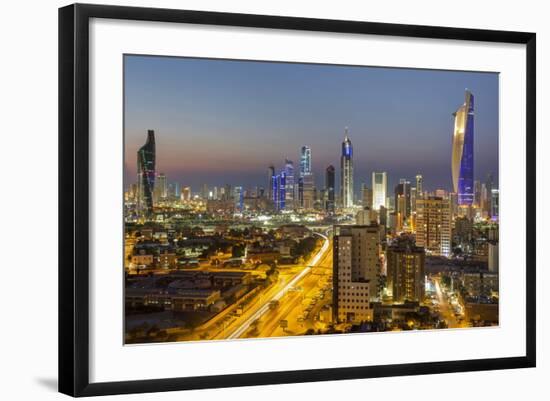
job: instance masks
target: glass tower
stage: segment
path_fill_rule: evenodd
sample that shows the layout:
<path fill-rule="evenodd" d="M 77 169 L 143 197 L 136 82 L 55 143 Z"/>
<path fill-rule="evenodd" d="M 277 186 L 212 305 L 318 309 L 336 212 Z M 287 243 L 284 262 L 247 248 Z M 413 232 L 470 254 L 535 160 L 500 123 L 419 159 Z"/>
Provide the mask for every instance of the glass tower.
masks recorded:
<path fill-rule="evenodd" d="M 330 165 L 326 169 L 325 183 L 326 197 L 326 210 L 329 212 L 334 212 L 335 202 L 335 170 L 334 166 Z"/>
<path fill-rule="evenodd" d="M 342 144 L 341 167 L 341 192 L 342 206 L 345 208 L 352 207 L 354 198 L 353 183 L 353 149 L 352 144 L 348 136 L 348 131 L 346 127 L 345 134 L 345 138 Z"/>
<path fill-rule="evenodd" d="M 387 176 L 386 172 L 373 172 L 372 175 L 373 200 L 373 209 L 378 210 L 382 207 L 386 207 L 387 180 Z"/>
<path fill-rule="evenodd" d="M 138 195 L 137 210 L 139 215 L 144 216 L 148 216 L 152 214 L 153 210 L 153 194 L 155 182 L 155 141 L 154 130 L 148 130 L 146 143 L 138 150 L 137 155 L 138 190 Z"/>
<path fill-rule="evenodd" d="M 472 206 L 474 199 L 474 184 L 473 180 L 474 164 L 474 97 L 470 91 L 466 90 L 465 95 L 465 102 L 454 114 L 455 119 L 452 152 L 452 173 L 454 192 L 458 193 L 458 204 L 462 206 Z"/>

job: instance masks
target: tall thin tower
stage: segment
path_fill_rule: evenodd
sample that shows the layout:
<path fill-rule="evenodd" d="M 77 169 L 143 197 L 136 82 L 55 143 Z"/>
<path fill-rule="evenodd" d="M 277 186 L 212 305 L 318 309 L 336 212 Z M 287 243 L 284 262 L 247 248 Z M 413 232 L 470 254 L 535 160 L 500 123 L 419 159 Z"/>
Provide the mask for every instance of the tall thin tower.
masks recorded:
<path fill-rule="evenodd" d="M 458 194 L 458 204 L 462 206 L 471 206 L 474 200 L 474 184 L 473 180 L 474 174 L 474 97 L 470 91 L 466 90 L 465 95 L 465 102 L 454 114 L 455 119 L 452 152 L 452 173 L 454 192 Z"/>
<path fill-rule="evenodd" d="M 155 182 L 155 158 L 156 154 L 154 130 L 148 130 L 146 143 L 138 150 L 137 155 L 138 192 L 137 212 L 140 216 L 147 216 L 153 213 L 153 194 Z"/>
<path fill-rule="evenodd" d="M 353 186 L 353 149 L 352 144 L 348 136 L 348 130 L 346 126 L 345 133 L 345 137 L 342 143 L 341 166 L 341 193 L 342 205 L 345 209 L 353 206 L 354 195 Z"/>

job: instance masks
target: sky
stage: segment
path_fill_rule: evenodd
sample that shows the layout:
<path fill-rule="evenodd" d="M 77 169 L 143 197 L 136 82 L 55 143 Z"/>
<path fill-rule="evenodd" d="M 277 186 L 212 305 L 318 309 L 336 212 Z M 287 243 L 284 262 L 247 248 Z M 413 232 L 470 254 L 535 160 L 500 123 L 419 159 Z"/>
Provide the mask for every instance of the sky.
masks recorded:
<path fill-rule="evenodd" d="M 474 178 L 483 182 L 490 172 L 498 185 L 498 73 L 489 73 L 371 67 L 226 60 L 127 55 L 124 62 L 125 178 L 127 185 L 136 182 L 136 152 L 145 143 L 148 128 L 155 130 L 158 173 L 165 173 L 169 182 L 177 182 L 197 193 L 204 183 L 209 186 L 238 185 L 248 188 L 267 185 L 267 167 L 272 164 L 278 170 L 283 168 L 285 158 L 291 159 L 298 170 L 300 148 L 305 144 L 312 148 L 312 168 L 318 188 L 323 188 L 325 168 L 331 163 L 336 168 L 337 186 L 339 181 L 341 145 L 347 126 L 354 153 L 354 180 L 356 194 L 363 182 L 370 188 L 372 171 L 387 171 L 390 194 L 401 177 L 414 182 L 417 174 L 423 174 L 425 190 L 452 189 L 451 154 L 454 119 L 452 115 L 464 102 L 465 89 L 471 90 L 475 98 L 474 149 Z"/>

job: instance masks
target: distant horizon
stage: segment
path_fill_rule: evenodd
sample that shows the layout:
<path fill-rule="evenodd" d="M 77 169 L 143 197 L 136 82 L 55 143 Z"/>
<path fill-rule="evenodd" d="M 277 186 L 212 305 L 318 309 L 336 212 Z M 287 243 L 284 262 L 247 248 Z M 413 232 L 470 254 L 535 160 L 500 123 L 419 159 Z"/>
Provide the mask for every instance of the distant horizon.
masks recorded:
<path fill-rule="evenodd" d="M 312 149 L 312 167 L 317 188 L 323 189 L 326 167 L 331 163 L 335 168 L 338 191 L 340 170 L 340 149 L 346 126 L 354 149 L 354 193 L 359 197 L 362 183 L 372 189 L 372 171 L 385 171 L 388 175 L 388 196 L 401 179 L 407 179 L 415 187 L 415 175 L 422 174 L 425 189 L 431 191 L 438 189 L 452 190 L 451 169 L 451 143 L 454 122 L 452 113 L 464 103 L 464 92 L 467 87 L 476 97 L 474 147 L 474 179 L 485 182 L 488 173 L 492 173 L 494 184 L 498 188 L 498 73 L 491 73 L 339 66 L 144 56 L 125 56 L 125 166 L 124 177 L 126 186 L 136 182 L 136 152 L 145 142 L 148 128 L 155 131 L 157 161 L 156 172 L 166 174 L 168 184 L 178 182 L 181 188 L 188 187 L 196 194 L 205 183 L 209 188 L 230 185 L 249 189 L 267 186 L 267 167 L 273 165 L 277 172 L 283 168 L 285 157 L 293 161 L 295 170 L 299 171 L 299 151 L 304 144 Z"/>

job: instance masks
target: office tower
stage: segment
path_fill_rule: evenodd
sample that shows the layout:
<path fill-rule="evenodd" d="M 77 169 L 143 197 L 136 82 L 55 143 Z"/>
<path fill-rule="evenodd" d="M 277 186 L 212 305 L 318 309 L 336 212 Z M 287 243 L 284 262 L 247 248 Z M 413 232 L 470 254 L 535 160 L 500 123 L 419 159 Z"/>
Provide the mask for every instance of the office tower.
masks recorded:
<path fill-rule="evenodd" d="M 236 186 L 235 185 L 234 190 L 233 198 L 235 202 L 235 209 L 239 211 L 242 211 L 243 207 L 243 200 L 244 196 L 243 189 L 241 186 Z"/>
<path fill-rule="evenodd" d="M 288 159 L 285 159 L 284 175 L 285 183 L 285 209 L 294 209 L 295 185 L 294 166 L 292 161 Z"/>
<path fill-rule="evenodd" d="M 452 173 L 454 192 L 458 193 L 458 200 L 459 206 L 471 206 L 473 202 L 474 198 L 473 178 L 474 174 L 474 97 L 470 92 L 466 90 L 465 95 L 465 103 L 453 114 L 455 119 L 452 149 Z"/>
<path fill-rule="evenodd" d="M 300 178 L 300 184 L 302 196 L 301 197 L 301 207 L 307 210 L 313 209 L 314 205 L 315 198 L 314 177 L 312 173 L 309 173 L 304 175 L 304 176 Z"/>
<path fill-rule="evenodd" d="M 416 246 L 414 239 L 408 235 L 402 235 L 391 245 L 387 248 L 387 288 L 392 291 L 392 298 L 393 302 L 398 302 L 411 301 L 422 302 L 424 297 L 425 283 L 425 273 L 424 269 L 425 263 L 425 252 L 423 248 Z"/>
<path fill-rule="evenodd" d="M 381 206 L 386 207 L 387 180 L 387 176 L 386 172 L 373 172 L 372 175 L 373 200 L 373 210 L 379 210 Z"/>
<path fill-rule="evenodd" d="M 325 178 L 326 200 L 327 198 L 326 205 L 326 210 L 329 212 L 334 212 L 335 206 L 335 169 L 333 165 L 329 165 L 326 169 Z"/>
<path fill-rule="evenodd" d="M 386 227 L 388 226 L 388 212 L 386 207 L 381 205 L 378 211 L 378 220 L 380 225 Z"/>
<path fill-rule="evenodd" d="M 189 187 L 184 187 L 181 193 L 181 200 L 186 202 L 191 200 L 191 188 Z"/>
<path fill-rule="evenodd" d="M 353 149 L 352 144 L 348 136 L 348 131 L 346 127 L 344 141 L 342 142 L 341 165 L 341 199 L 343 208 L 348 208 L 353 206 L 354 195 L 353 184 Z"/>
<path fill-rule="evenodd" d="M 156 155 L 154 130 L 148 130 L 146 143 L 137 151 L 137 172 L 138 176 L 137 199 L 137 211 L 140 216 L 147 216 L 153 213 L 153 193 L 155 185 L 155 159 Z"/>
<path fill-rule="evenodd" d="M 416 242 L 417 246 L 425 248 L 427 254 L 432 255 L 449 257 L 451 253 L 451 219 L 450 200 L 437 197 L 425 197 L 427 198 L 417 200 L 416 237 Z"/>
<path fill-rule="evenodd" d="M 273 181 L 275 174 L 275 169 L 273 165 L 272 165 L 268 167 L 267 172 L 267 195 L 268 199 L 273 200 Z"/>
<path fill-rule="evenodd" d="M 333 313 L 335 322 L 359 322 L 373 319 L 371 302 L 377 301 L 379 297 L 378 292 L 381 266 L 380 259 L 380 234 L 378 225 L 362 226 L 357 225 L 353 226 L 335 226 L 335 231 L 333 247 Z"/>
<path fill-rule="evenodd" d="M 300 154 L 300 177 L 302 177 L 307 174 L 312 174 L 311 149 L 309 146 L 302 146 Z"/>
<path fill-rule="evenodd" d="M 156 188 L 154 189 L 158 190 L 158 199 L 166 200 L 167 196 L 167 181 L 166 176 L 164 173 L 160 173 L 157 177 Z"/>
<path fill-rule="evenodd" d="M 212 199 L 214 200 L 218 200 L 219 198 L 219 194 L 218 187 L 216 186 L 214 186 L 211 192 L 212 192 Z"/>
<path fill-rule="evenodd" d="M 416 177 L 416 191 L 417 199 L 420 198 L 422 198 L 424 196 L 423 183 L 423 176 L 419 174 L 417 174 Z"/>
<path fill-rule="evenodd" d="M 445 189 L 436 189 L 434 193 L 435 196 L 437 197 L 446 198 L 448 197 L 447 192 Z"/>
<path fill-rule="evenodd" d="M 411 187 L 410 192 L 410 205 L 411 215 L 415 213 L 416 211 L 416 206 L 417 192 L 416 187 Z"/>
<path fill-rule="evenodd" d="M 410 182 L 404 179 L 400 179 L 400 183 L 395 187 L 395 208 L 396 212 L 400 214 L 404 220 L 410 216 L 411 212 L 411 204 L 410 197 L 411 199 L 410 188 L 411 190 Z M 399 198 L 402 201 L 398 202 Z"/>
<path fill-rule="evenodd" d="M 362 201 L 362 205 L 369 208 L 369 210 L 373 210 L 373 193 L 372 189 L 367 187 L 366 184 L 362 184 L 362 195 L 361 193 Z"/>
<path fill-rule="evenodd" d="M 482 191 L 482 186 L 480 181 L 479 180 L 475 180 L 477 181 L 474 181 L 474 205 L 478 207 L 482 207 L 482 197 L 481 199 Z"/>
<path fill-rule="evenodd" d="M 181 194 L 181 187 L 179 182 L 175 182 L 174 184 L 173 182 L 174 199 L 179 199 Z"/>
<path fill-rule="evenodd" d="M 284 210 L 286 205 L 286 173 L 283 169 L 280 173 L 280 174 L 276 176 L 277 178 L 276 193 L 277 191 L 277 210 Z"/>
<path fill-rule="evenodd" d="M 207 200 L 209 195 L 209 190 L 207 184 L 203 184 L 201 188 L 201 192 L 200 195 L 203 200 Z"/>
<path fill-rule="evenodd" d="M 491 210 L 490 217 L 494 220 L 498 220 L 499 212 L 499 190 L 497 189 L 492 189 L 491 194 Z"/>

